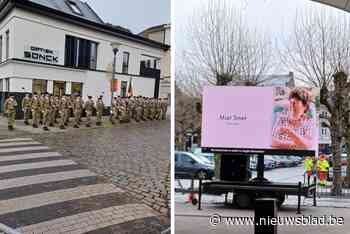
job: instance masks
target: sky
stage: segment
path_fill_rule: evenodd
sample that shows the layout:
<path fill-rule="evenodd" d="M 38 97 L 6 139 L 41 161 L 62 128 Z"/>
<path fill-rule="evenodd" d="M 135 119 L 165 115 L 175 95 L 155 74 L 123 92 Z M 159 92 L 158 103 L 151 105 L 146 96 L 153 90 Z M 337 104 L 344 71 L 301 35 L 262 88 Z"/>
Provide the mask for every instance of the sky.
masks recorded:
<path fill-rule="evenodd" d="M 89 4 L 97 13 L 101 17 L 103 21 L 124 27 L 128 28 L 134 33 L 139 33 L 145 29 L 153 26 L 162 24 L 166 24 L 170 23 L 171 19 L 170 8 L 170 0 L 82 0 Z"/>
<path fill-rule="evenodd" d="M 343 11 L 326 5 L 307 0 L 225 0 L 229 3 L 232 3 L 241 13 L 246 22 L 252 27 L 261 32 L 270 34 L 272 38 L 277 38 L 292 29 L 292 26 L 296 13 L 309 8 L 317 9 L 326 9 L 335 13 L 335 14 L 339 13 L 343 14 Z M 200 9 L 202 5 L 209 1 L 217 1 L 215 0 L 176 0 L 174 3 L 174 20 L 173 27 L 175 31 L 175 42 L 176 46 L 175 53 L 175 65 L 177 60 L 181 58 L 183 51 L 187 50 L 189 45 L 188 40 L 186 37 L 186 30 L 189 26 L 189 20 L 195 12 L 193 11 Z M 284 73 L 288 71 L 280 71 Z"/>

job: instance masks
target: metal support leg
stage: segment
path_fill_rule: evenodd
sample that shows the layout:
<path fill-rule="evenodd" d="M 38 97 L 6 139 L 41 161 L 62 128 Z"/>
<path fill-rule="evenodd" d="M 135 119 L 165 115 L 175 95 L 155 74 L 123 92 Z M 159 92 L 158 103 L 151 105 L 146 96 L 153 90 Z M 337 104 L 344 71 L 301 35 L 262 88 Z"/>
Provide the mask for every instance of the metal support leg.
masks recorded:
<path fill-rule="evenodd" d="M 301 204 L 301 188 L 302 184 L 300 181 L 298 184 L 298 201 L 297 214 L 301 214 L 300 208 Z"/>
<path fill-rule="evenodd" d="M 317 207 L 315 206 L 317 206 L 316 202 L 316 198 L 317 188 L 316 190 L 317 186 L 316 181 L 316 177 L 313 178 L 313 183 L 315 187 L 313 194 L 313 206 Z"/>
<path fill-rule="evenodd" d="M 199 179 L 199 184 L 198 199 L 198 210 L 201 210 L 201 203 L 202 189 L 202 179 Z"/>

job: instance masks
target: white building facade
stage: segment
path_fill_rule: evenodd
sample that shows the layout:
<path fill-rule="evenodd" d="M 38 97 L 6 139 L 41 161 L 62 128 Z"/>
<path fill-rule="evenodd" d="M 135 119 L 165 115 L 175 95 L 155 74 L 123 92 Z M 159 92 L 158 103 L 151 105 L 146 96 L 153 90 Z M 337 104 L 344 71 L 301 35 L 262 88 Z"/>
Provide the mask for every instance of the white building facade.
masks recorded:
<path fill-rule="evenodd" d="M 169 49 L 165 51 L 164 52 L 163 58 L 161 61 L 161 73 L 160 92 L 159 96 L 164 98 L 168 98 L 170 102 L 171 90 L 171 50 Z M 149 39 L 157 41 L 170 46 L 171 44 L 171 25 L 169 24 L 162 24 L 164 25 L 160 25 L 149 28 L 139 34 Z"/>
<path fill-rule="evenodd" d="M 62 5 L 54 9 L 48 4 L 42 5 L 35 1 L 11 0 L 6 0 L 0 3 L 0 90 L 2 101 L 10 93 L 14 94 L 18 100 L 26 93 L 48 93 L 59 96 L 65 94 L 69 95 L 79 93 L 85 99 L 89 96 L 103 96 L 103 101 L 109 107 L 113 88 L 113 95 L 127 96 L 131 83 L 133 96 L 159 97 L 160 71 L 160 66 L 163 55 L 168 46 L 104 24 L 91 8 L 78 0 L 54 0 Z M 111 46 L 112 42 L 121 43 L 116 58 L 116 69 L 114 86 L 111 81 L 114 55 Z M 151 60 L 154 65 L 151 69 L 143 66 L 146 60 Z"/>

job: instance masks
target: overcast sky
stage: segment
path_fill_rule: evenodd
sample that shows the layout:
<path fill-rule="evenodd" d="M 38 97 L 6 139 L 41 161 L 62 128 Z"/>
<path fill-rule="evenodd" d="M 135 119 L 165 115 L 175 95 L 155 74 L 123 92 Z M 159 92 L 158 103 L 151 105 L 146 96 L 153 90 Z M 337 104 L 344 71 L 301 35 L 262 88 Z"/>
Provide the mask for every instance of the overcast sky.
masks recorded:
<path fill-rule="evenodd" d="M 130 29 L 134 33 L 138 33 L 149 27 L 157 25 L 170 23 L 171 19 L 170 12 L 170 0 L 82 0 L 87 2 L 97 13 L 104 21 Z"/>
<path fill-rule="evenodd" d="M 336 9 L 332 7 L 307 0 L 226 0 L 228 3 L 232 3 L 241 13 L 247 23 L 259 31 L 266 33 L 270 33 L 272 38 L 278 38 L 284 33 L 292 29 L 292 25 L 294 21 L 296 12 L 307 8 L 320 9 L 328 9 L 336 14 L 339 13 L 343 14 L 343 11 Z M 173 26 L 175 29 L 175 37 L 176 47 L 175 51 L 176 55 L 175 60 L 175 65 L 177 59 L 179 59 L 183 51 L 186 50 L 189 44 L 186 36 L 186 29 L 188 26 L 189 18 L 192 16 L 195 9 L 200 9 L 202 5 L 209 1 L 217 1 L 215 0 L 176 0 L 174 3 L 174 21 Z"/>

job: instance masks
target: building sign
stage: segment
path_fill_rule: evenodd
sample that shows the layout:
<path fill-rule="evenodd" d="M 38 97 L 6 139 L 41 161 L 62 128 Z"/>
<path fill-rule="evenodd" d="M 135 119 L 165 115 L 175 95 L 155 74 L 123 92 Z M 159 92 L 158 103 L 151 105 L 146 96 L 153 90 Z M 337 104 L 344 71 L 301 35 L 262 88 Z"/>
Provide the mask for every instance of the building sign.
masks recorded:
<path fill-rule="evenodd" d="M 54 64 L 58 63 L 59 61 L 58 51 L 34 46 L 32 46 L 27 45 L 24 49 L 24 58 L 27 59 L 38 62 Z"/>
<path fill-rule="evenodd" d="M 202 136 L 202 146 L 204 151 L 227 153 L 267 154 L 296 155 L 314 155 L 318 149 L 318 122 L 316 110 L 319 105 L 319 90 L 300 87 L 290 89 L 286 87 L 217 87 L 205 87 L 203 95 Z"/>

